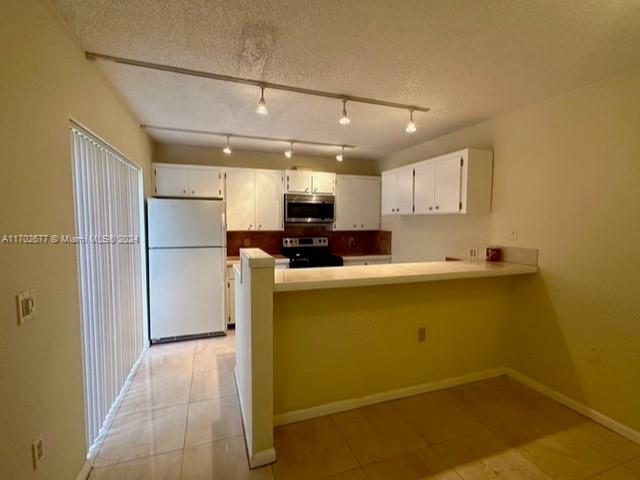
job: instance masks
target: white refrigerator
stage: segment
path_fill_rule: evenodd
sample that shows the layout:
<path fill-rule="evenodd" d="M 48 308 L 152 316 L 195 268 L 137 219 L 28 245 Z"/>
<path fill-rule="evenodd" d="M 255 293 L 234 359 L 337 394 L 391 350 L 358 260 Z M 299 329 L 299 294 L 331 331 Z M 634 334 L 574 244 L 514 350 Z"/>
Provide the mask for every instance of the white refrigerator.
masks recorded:
<path fill-rule="evenodd" d="M 149 262 L 149 290 L 150 336 L 152 344 L 162 341 L 224 333 L 226 329 L 224 293 L 224 279 L 226 263 L 226 234 L 223 200 L 168 199 L 150 198 L 147 205 Z"/>

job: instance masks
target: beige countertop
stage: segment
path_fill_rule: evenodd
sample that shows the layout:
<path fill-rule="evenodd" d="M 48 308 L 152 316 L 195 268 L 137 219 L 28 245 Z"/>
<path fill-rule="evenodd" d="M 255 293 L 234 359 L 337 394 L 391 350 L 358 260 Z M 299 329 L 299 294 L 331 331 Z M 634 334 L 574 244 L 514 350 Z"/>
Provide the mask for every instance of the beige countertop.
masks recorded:
<path fill-rule="evenodd" d="M 504 276 L 536 273 L 539 267 L 529 265 L 512 263 L 498 262 L 493 263 L 457 261 L 453 262 L 439 261 L 435 262 L 405 263 L 359 266 L 332 267 L 305 269 L 287 269 L 275 271 L 275 280 L 274 291 L 279 292 L 352 287 L 423 282 L 460 279 Z"/>

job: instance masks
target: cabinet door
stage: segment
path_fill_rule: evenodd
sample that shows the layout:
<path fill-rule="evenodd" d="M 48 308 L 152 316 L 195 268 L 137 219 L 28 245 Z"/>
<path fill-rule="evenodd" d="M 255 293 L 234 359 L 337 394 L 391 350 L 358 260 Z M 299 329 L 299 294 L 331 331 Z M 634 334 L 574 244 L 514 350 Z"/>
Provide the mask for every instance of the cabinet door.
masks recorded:
<path fill-rule="evenodd" d="M 266 171 L 264 172 L 255 172 L 255 198 L 256 226 L 257 230 L 283 230 L 284 198 L 283 172 L 277 171 Z"/>
<path fill-rule="evenodd" d="M 381 201 L 380 180 L 376 178 L 369 179 L 357 179 L 359 199 L 354 200 L 359 207 L 357 222 L 359 229 L 368 230 L 378 230 L 380 227 L 380 205 Z"/>
<path fill-rule="evenodd" d="M 461 172 L 460 157 L 456 156 L 435 162 L 435 204 L 434 208 L 437 213 L 459 213 L 461 178 Z"/>
<path fill-rule="evenodd" d="M 304 171 L 286 170 L 286 189 L 288 193 L 311 193 L 312 176 L 312 172 L 308 171 Z"/>
<path fill-rule="evenodd" d="M 222 171 L 218 169 L 206 168 L 191 168 L 189 171 L 189 192 L 190 196 L 204 198 L 223 198 L 223 186 Z"/>
<path fill-rule="evenodd" d="M 185 197 L 189 195 L 189 188 L 188 169 L 184 168 L 173 168 L 157 166 L 154 168 L 155 174 L 155 195 L 159 196 L 174 197 Z"/>
<path fill-rule="evenodd" d="M 396 214 L 396 204 L 395 197 L 397 176 L 395 171 L 389 171 L 387 172 L 383 172 L 381 176 L 381 207 L 382 215 L 392 215 Z"/>
<path fill-rule="evenodd" d="M 335 217 L 335 230 L 354 230 L 357 225 L 357 220 L 358 214 L 362 200 L 358 196 L 358 180 L 352 177 L 339 175 L 336 180 Z"/>
<path fill-rule="evenodd" d="M 435 213 L 434 209 L 435 205 L 435 162 L 427 162 L 415 166 L 414 195 L 415 214 L 424 214 Z"/>
<path fill-rule="evenodd" d="M 253 171 L 241 169 L 235 169 L 226 171 L 226 198 L 227 220 L 227 231 L 241 231 L 254 230 L 256 214 L 255 209 L 256 202 L 255 191 L 255 175 Z"/>
<path fill-rule="evenodd" d="M 315 194 L 322 194 L 333 195 L 335 192 L 335 182 L 336 176 L 334 173 L 324 172 L 314 172 L 312 175 L 312 192 Z"/>
<path fill-rule="evenodd" d="M 414 172 L 412 167 L 396 170 L 396 213 L 405 214 L 413 214 L 413 189 L 414 181 L 413 172 Z"/>
<path fill-rule="evenodd" d="M 234 277 L 233 266 L 229 266 L 227 269 L 227 290 L 226 294 L 227 314 L 227 324 L 235 324 L 235 282 Z"/>

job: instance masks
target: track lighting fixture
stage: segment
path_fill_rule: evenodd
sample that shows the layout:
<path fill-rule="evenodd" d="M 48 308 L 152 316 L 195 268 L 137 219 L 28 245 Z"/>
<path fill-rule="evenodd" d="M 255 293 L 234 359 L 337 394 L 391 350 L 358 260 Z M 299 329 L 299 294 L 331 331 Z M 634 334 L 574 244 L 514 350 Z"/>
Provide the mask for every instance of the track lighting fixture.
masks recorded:
<path fill-rule="evenodd" d="M 261 115 L 267 115 L 268 111 L 266 103 L 264 97 L 264 92 L 265 88 L 261 86 L 261 95 L 255 112 Z"/>
<path fill-rule="evenodd" d="M 406 133 L 414 133 L 416 130 L 416 125 L 413 120 L 413 114 L 414 110 L 410 108 L 409 113 L 410 111 L 410 119 L 405 129 Z"/>
<path fill-rule="evenodd" d="M 284 152 L 285 157 L 290 158 L 293 156 L 293 150 L 294 142 L 290 142 L 290 148 Z"/>
<path fill-rule="evenodd" d="M 343 104 L 342 115 L 339 120 L 339 124 L 342 125 L 349 125 L 350 123 L 350 119 L 347 114 L 346 105 L 347 100 L 343 98 Z"/>
<path fill-rule="evenodd" d="M 230 146 L 230 137 L 231 136 L 227 135 L 227 142 L 226 146 L 223 149 L 224 154 L 229 155 L 232 153 L 232 150 Z"/>
<path fill-rule="evenodd" d="M 336 155 L 336 159 L 338 162 L 342 162 L 344 160 L 345 146 L 342 146 L 341 149 L 341 153 L 340 153 Z"/>

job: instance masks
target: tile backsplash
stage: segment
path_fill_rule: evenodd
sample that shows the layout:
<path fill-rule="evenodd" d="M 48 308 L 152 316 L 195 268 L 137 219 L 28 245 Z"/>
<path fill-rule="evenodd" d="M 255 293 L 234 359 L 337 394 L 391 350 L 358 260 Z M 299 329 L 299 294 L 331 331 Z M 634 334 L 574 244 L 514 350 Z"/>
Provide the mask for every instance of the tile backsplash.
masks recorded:
<path fill-rule="evenodd" d="M 320 236 L 328 236 L 331 252 L 339 255 L 380 254 L 391 254 L 391 231 L 330 231 L 320 227 L 286 227 L 284 231 L 233 231 L 227 232 L 227 256 L 238 256 L 240 248 L 260 248 L 269 254 L 280 254 L 281 237 Z"/>

